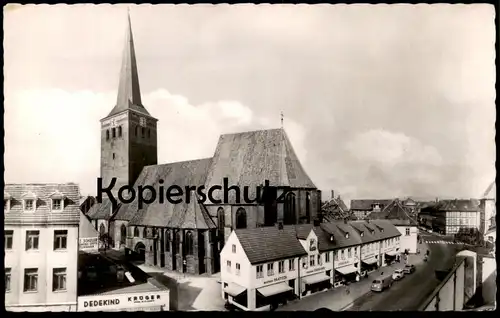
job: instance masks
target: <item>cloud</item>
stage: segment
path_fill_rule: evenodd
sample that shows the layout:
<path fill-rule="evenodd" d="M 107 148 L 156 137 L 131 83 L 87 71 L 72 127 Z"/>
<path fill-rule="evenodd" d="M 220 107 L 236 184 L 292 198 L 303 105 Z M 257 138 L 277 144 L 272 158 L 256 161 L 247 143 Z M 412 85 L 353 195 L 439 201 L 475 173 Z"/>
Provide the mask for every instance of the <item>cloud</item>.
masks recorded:
<path fill-rule="evenodd" d="M 100 154 L 100 119 L 106 116 L 116 101 L 116 92 L 98 94 L 87 91 L 71 92 L 60 90 L 23 90 L 7 96 L 5 102 L 5 182 L 75 182 L 80 184 L 82 193 L 95 193 L 95 180 L 99 176 Z M 144 95 L 143 102 L 150 113 L 158 119 L 158 143 L 159 163 L 164 163 L 208 157 L 212 156 L 220 134 L 278 127 L 270 124 L 279 121 L 263 117 L 255 116 L 251 109 L 237 101 L 229 101 L 208 102 L 198 105 L 192 105 L 186 97 L 172 94 L 163 88 Z M 300 124 L 288 119 L 286 130 L 300 159 L 304 161 L 307 157 L 304 142 L 305 130 Z"/>

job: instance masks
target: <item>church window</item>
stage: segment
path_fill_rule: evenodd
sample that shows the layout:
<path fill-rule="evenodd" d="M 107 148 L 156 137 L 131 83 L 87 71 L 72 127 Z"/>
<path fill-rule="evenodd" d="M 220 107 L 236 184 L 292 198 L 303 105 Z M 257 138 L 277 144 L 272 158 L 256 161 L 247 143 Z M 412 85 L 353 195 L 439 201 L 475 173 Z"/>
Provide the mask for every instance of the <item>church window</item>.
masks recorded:
<path fill-rule="evenodd" d="M 145 136 L 145 129 L 143 126 L 141 129 L 141 135 L 143 139 Z"/>
<path fill-rule="evenodd" d="M 170 252 L 170 232 L 169 230 L 165 230 L 165 250 L 166 252 Z"/>
<path fill-rule="evenodd" d="M 151 137 L 151 132 L 149 128 L 148 130 L 148 139 L 152 138 Z"/>
<path fill-rule="evenodd" d="M 132 236 L 136 237 L 139 237 L 139 228 L 138 227 L 134 227 L 134 235 Z"/>
<path fill-rule="evenodd" d="M 116 138 L 116 128 L 112 128 L 112 138 Z"/>
<path fill-rule="evenodd" d="M 306 217 L 309 224 L 310 222 L 310 211 L 311 199 L 310 194 L 311 193 L 307 192 L 306 197 Z"/>
<path fill-rule="evenodd" d="M 110 134 L 109 130 L 106 130 L 106 140 L 109 140 L 110 138 Z"/>
<path fill-rule="evenodd" d="M 137 138 L 138 134 L 138 128 L 140 127 L 136 126 L 135 127 L 135 135 Z"/>
<path fill-rule="evenodd" d="M 219 236 L 221 244 L 221 250 L 224 245 L 224 237 L 225 219 L 224 210 L 221 206 L 217 211 L 217 216 L 218 226 Z"/>
<path fill-rule="evenodd" d="M 295 218 L 296 204 L 295 194 L 291 192 L 286 195 L 285 205 L 284 216 L 284 224 L 295 224 L 296 222 Z"/>
<path fill-rule="evenodd" d="M 120 125 L 118 128 L 118 137 L 121 137 L 122 135 L 122 128 Z"/>
<path fill-rule="evenodd" d="M 186 255 L 193 255 L 193 240 L 192 233 L 191 231 L 187 231 L 185 235 L 185 241 L 184 243 L 185 247 Z"/>
<path fill-rule="evenodd" d="M 125 224 L 122 224 L 121 227 L 121 238 L 120 242 L 123 244 L 125 244 L 126 239 L 126 235 L 127 233 Z"/>
<path fill-rule="evenodd" d="M 243 229 L 247 227 L 246 211 L 242 208 L 239 208 L 236 213 L 236 229 Z"/>
<path fill-rule="evenodd" d="M 143 232 L 143 238 L 147 238 L 147 227 L 144 227 Z"/>

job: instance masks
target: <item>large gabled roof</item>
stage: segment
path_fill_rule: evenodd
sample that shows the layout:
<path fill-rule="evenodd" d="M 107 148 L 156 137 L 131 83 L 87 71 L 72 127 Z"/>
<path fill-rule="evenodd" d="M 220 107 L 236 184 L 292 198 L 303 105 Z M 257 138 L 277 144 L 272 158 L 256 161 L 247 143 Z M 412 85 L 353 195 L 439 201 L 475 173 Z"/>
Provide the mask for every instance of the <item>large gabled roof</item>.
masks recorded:
<path fill-rule="evenodd" d="M 380 212 L 372 212 L 366 217 L 373 220 L 378 219 L 385 220 L 389 220 L 395 225 L 408 225 L 417 226 L 418 222 L 414 218 L 410 216 L 406 208 L 405 208 L 398 199 L 394 200 L 388 205 Z"/>

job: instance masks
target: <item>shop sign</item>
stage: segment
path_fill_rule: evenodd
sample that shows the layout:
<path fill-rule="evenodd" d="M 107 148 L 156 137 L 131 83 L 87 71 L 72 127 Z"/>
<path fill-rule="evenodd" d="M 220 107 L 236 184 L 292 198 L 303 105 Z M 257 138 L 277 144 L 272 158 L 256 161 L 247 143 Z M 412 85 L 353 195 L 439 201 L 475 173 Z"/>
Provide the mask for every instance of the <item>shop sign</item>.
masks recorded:
<path fill-rule="evenodd" d="M 340 261 L 335 263 L 336 267 L 342 267 L 351 263 L 351 261 L 350 260 L 346 260 L 344 261 Z"/>
<path fill-rule="evenodd" d="M 264 285 L 267 284 L 275 283 L 288 280 L 288 278 L 286 275 L 284 276 L 277 277 L 271 280 L 264 281 L 263 283 Z"/>
<path fill-rule="evenodd" d="M 308 274 L 316 272 L 323 271 L 325 270 L 325 267 L 319 267 L 321 268 L 316 268 L 305 272 L 305 274 Z"/>
<path fill-rule="evenodd" d="M 117 309 L 122 309 L 140 306 L 163 306 L 169 303 L 168 292 L 154 292 L 150 293 L 146 292 L 145 293 L 123 294 L 95 296 L 86 296 L 78 297 L 78 311 L 105 311 Z"/>
<path fill-rule="evenodd" d="M 371 258 L 376 254 L 373 252 L 368 254 L 363 255 L 362 259 L 365 260 L 369 258 Z"/>
<path fill-rule="evenodd" d="M 98 237 L 91 237 L 89 238 L 80 238 L 79 241 L 79 250 L 84 251 L 93 251 L 98 250 L 99 242 Z"/>

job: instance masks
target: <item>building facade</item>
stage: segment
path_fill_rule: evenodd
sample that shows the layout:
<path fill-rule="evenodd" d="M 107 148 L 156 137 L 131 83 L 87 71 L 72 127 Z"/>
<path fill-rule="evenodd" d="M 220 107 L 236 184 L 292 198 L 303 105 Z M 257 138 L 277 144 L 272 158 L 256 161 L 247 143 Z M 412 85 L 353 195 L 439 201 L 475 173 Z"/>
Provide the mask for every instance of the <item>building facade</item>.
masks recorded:
<path fill-rule="evenodd" d="M 129 18 L 117 103 L 108 116 L 101 121 L 101 176 L 104 188 L 108 187 L 114 176 L 117 180 L 112 192 L 115 197 L 119 186 L 132 185 L 137 190 L 139 186 L 158 186 L 165 183 L 165 188 L 174 185 L 182 189 L 203 186 L 205 190 L 203 200 L 199 192 L 189 191 L 191 200 L 187 200 L 187 193 L 183 193 L 179 204 L 158 200 L 139 208 L 137 200 L 128 203 L 113 202 L 112 198 L 105 198 L 91 207 L 88 213 L 102 240 L 116 249 L 120 249 L 144 259 L 146 264 L 180 272 L 195 274 L 214 273 L 220 270 L 219 254 L 233 229 L 254 228 L 275 225 L 278 221 L 287 224 L 310 223 L 320 217 L 321 194 L 302 167 L 284 130 L 273 129 L 221 135 L 213 156 L 209 158 L 157 165 L 157 122 L 142 105 L 132 32 Z M 265 186 L 267 180 L 269 185 L 266 194 L 258 191 L 258 187 Z M 276 201 L 286 189 L 287 193 L 280 204 Z M 266 200 L 255 201 L 260 193 Z M 208 189 L 216 190 L 208 193 Z"/>
<path fill-rule="evenodd" d="M 76 311 L 77 297 L 77 278 L 78 236 L 80 216 L 79 201 L 79 187 L 74 184 L 6 184 L 4 192 L 4 223 L 5 257 L 5 303 L 7 311 Z"/>
<path fill-rule="evenodd" d="M 495 216 L 496 218 L 496 181 L 494 181 L 487 189 L 484 194 L 480 200 L 480 221 L 479 228 L 481 233 L 484 234 L 487 232 L 490 232 L 491 227 L 496 227 Z"/>
<path fill-rule="evenodd" d="M 479 229 L 480 223 L 480 215 L 479 200 L 471 199 L 466 200 L 462 199 L 456 199 L 454 200 L 440 200 L 436 205 L 421 209 L 421 214 L 432 216 L 432 226 L 433 230 L 446 235 L 453 235 L 458 233 L 462 229 Z"/>
<path fill-rule="evenodd" d="M 366 218 L 370 213 L 375 212 L 380 212 L 388 205 L 393 201 L 391 200 L 387 200 L 359 199 L 351 200 L 350 211 L 355 215 L 358 220 L 362 220 Z"/>
<path fill-rule="evenodd" d="M 283 225 L 251 229 L 237 229 L 230 234 L 229 239 L 221 253 L 221 270 L 222 298 L 243 310 L 266 310 L 287 300 L 306 297 L 322 290 L 343 285 L 346 281 L 360 280 L 367 272 L 392 262 L 400 251 L 399 239 L 401 235 L 391 223 L 385 220 L 365 221 L 346 221 L 315 224 Z"/>

